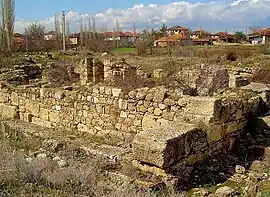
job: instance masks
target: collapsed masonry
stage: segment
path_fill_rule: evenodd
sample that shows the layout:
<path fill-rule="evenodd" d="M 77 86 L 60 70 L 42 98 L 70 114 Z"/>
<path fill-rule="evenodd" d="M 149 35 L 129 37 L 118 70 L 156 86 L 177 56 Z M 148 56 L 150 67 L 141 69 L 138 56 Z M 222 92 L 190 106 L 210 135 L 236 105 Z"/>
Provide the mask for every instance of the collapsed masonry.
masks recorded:
<path fill-rule="evenodd" d="M 93 141 L 118 147 L 132 151 L 132 156 L 128 157 L 134 166 L 144 170 L 154 172 L 161 177 L 170 174 L 178 174 L 181 167 L 194 164 L 209 156 L 228 151 L 233 148 L 235 140 L 240 137 L 243 132 L 250 116 L 259 114 L 262 106 L 269 107 L 269 88 L 258 91 L 251 90 L 247 87 L 236 91 L 226 91 L 211 97 L 205 96 L 198 97 L 186 96 L 175 89 L 168 89 L 163 86 L 151 88 L 147 87 L 136 89 L 126 93 L 121 89 L 110 86 L 92 85 L 83 90 L 75 87 L 72 91 L 47 88 L 15 88 L 11 86 L 2 86 L 0 90 L 0 116 L 6 118 L 14 118 L 45 127 L 75 129 L 79 132 L 86 133 Z M 127 76 L 132 76 L 135 71 L 124 62 L 113 63 L 107 61 L 104 65 L 98 60 L 88 59 L 81 64 L 82 68 L 80 74 L 81 84 L 96 83 L 102 80 L 113 80 L 117 76 L 126 79 Z M 131 74 L 126 73 L 127 69 Z"/>

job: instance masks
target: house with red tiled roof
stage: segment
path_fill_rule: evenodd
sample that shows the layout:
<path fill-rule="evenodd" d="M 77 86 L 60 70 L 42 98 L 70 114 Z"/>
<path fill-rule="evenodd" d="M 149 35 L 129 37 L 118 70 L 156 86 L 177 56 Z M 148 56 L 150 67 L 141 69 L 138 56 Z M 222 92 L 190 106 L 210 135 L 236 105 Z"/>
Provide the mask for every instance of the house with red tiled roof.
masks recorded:
<path fill-rule="evenodd" d="M 248 41 L 253 44 L 270 44 L 270 27 L 267 28 L 263 29 L 262 29 L 258 31 L 248 35 L 247 36 Z"/>
<path fill-rule="evenodd" d="M 167 29 L 167 33 L 169 36 L 176 35 L 180 35 L 184 38 L 190 37 L 189 36 L 189 29 L 178 25 L 168 28 Z"/>
<path fill-rule="evenodd" d="M 233 43 L 234 41 L 234 35 L 232 34 L 230 34 L 226 32 L 220 32 L 212 34 L 212 37 L 213 43 Z"/>

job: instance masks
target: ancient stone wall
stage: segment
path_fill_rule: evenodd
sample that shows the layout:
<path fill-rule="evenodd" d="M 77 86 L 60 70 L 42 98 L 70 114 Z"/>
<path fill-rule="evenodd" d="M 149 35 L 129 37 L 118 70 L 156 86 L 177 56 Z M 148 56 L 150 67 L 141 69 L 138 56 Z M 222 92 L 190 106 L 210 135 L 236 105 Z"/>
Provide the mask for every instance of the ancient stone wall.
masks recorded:
<path fill-rule="evenodd" d="M 172 167 L 185 158 L 189 162 L 194 162 L 201 159 L 201 155 L 210 154 L 229 147 L 224 148 L 219 142 L 226 138 L 234 138 L 232 136 L 242 132 L 247 122 L 247 117 L 248 113 L 252 112 L 256 113 L 260 99 L 256 94 L 252 93 L 245 94 L 239 97 L 232 93 L 226 96 L 208 97 L 194 97 L 184 96 L 178 93 L 174 90 L 169 90 L 164 87 L 146 88 L 137 89 L 125 94 L 122 90 L 114 87 L 95 86 L 76 90 L 71 91 L 45 88 L 22 89 L 18 89 L 3 87 L 0 91 L 0 116 L 7 118 L 16 118 L 42 126 L 49 127 L 61 127 L 87 133 L 95 141 L 102 143 L 125 147 L 131 147 L 134 152 L 134 159 L 165 169 Z"/>

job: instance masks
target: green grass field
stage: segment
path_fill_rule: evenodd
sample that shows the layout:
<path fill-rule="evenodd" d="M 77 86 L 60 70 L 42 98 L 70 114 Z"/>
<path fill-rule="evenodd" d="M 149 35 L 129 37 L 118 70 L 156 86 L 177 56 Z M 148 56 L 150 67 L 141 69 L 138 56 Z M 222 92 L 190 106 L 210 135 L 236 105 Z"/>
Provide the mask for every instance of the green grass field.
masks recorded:
<path fill-rule="evenodd" d="M 137 53 L 137 49 L 136 48 L 126 47 L 124 48 L 116 48 L 112 50 L 113 53 L 118 55 L 125 54 Z"/>

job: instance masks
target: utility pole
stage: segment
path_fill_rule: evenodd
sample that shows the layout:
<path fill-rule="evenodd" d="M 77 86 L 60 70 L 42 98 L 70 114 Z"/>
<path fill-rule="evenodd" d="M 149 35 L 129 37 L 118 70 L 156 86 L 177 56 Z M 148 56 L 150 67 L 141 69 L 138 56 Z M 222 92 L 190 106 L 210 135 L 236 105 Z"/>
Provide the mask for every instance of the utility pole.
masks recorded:
<path fill-rule="evenodd" d="M 66 30 L 65 17 L 65 11 L 62 11 L 62 27 L 63 41 L 63 51 L 67 50 L 66 49 L 66 32 L 65 34 Z"/>

